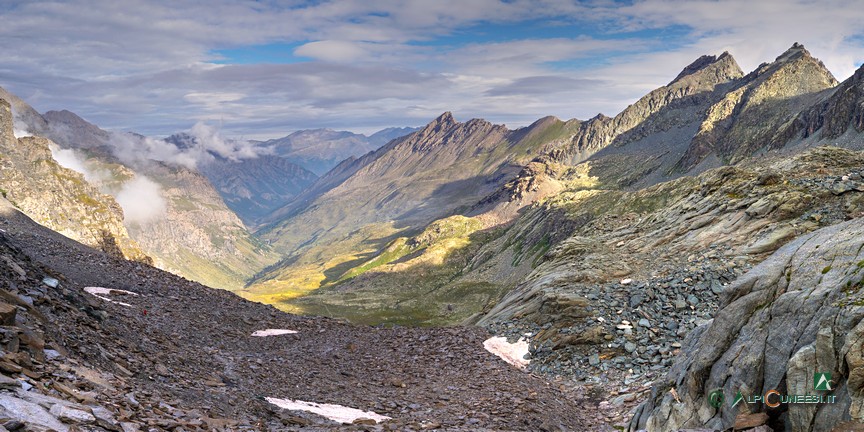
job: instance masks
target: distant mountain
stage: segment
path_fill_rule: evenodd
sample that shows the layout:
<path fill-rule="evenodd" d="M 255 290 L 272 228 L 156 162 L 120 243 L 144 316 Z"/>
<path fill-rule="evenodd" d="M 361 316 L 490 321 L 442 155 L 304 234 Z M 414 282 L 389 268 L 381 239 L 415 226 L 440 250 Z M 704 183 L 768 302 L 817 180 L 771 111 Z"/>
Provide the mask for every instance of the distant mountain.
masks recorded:
<path fill-rule="evenodd" d="M 261 142 L 264 146 L 273 148 L 276 154 L 320 176 L 326 173 L 344 160 L 351 157 L 358 157 L 375 150 L 393 139 L 415 132 L 418 128 L 388 128 L 367 136 L 346 131 L 337 131 L 329 129 L 318 129 L 297 131 L 285 137 Z"/>
<path fill-rule="evenodd" d="M 219 192 L 228 207 L 238 215 L 248 227 L 255 227 L 269 214 L 287 204 L 313 184 L 319 178 L 315 174 L 281 156 L 266 153 L 258 156 L 240 159 L 229 159 L 221 156 L 217 153 L 210 151 L 207 158 L 198 162 L 198 171 L 205 175 Z M 199 139 L 189 133 L 184 132 L 171 135 L 164 140 L 184 150 L 200 147 Z M 263 149 L 265 144 L 258 144 Z"/>
<path fill-rule="evenodd" d="M 269 249 L 250 234 L 242 222 L 225 204 L 208 179 L 196 170 L 152 160 L 121 161 L 120 154 L 145 145 L 144 137 L 133 134 L 120 134 L 103 130 L 69 111 L 51 111 L 42 116 L 19 99 L 18 107 L 25 115 L 15 114 L 26 132 L 49 137 L 64 151 L 65 163 L 74 165 L 78 172 L 62 168 L 84 187 L 99 193 L 98 197 L 65 189 L 66 195 L 93 197 L 86 201 L 96 205 L 115 206 L 119 225 L 152 260 L 156 266 L 213 287 L 239 289 L 250 276 L 276 259 Z M 51 186 L 34 184 L 34 188 L 18 192 L 34 198 Z M 63 220 L 76 221 L 72 226 L 78 226 L 92 216 L 70 216 L 61 219 L 53 218 L 54 222 Z M 127 206 L 127 211 L 121 211 L 117 201 Z M 30 216 L 45 225 L 45 218 Z M 50 159 L 51 153 L 45 144 L 44 152 Z M 44 138 L 26 138 L 38 143 Z M 58 210 L 72 206 L 56 205 Z M 49 227 L 65 232 L 49 223 Z M 85 243 L 93 243 L 75 238 Z"/>
<path fill-rule="evenodd" d="M 226 203 L 244 222 L 248 226 L 255 226 L 260 220 L 279 208 L 284 206 L 314 183 L 319 177 L 312 173 L 282 157 L 271 155 L 265 155 L 252 159 L 243 159 L 236 162 L 224 159 L 220 159 L 200 167 L 200 171 L 206 175 L 220 193 Z"/>

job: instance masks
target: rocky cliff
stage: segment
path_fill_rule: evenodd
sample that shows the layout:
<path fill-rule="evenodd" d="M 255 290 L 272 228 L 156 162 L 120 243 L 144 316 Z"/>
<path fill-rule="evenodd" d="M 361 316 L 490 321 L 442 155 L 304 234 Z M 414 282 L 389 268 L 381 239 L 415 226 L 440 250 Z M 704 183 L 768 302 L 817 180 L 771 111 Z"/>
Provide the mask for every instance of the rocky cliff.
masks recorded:
<path fill-rule="evenodd" d="M 740 78 L 743 74 L 733 57 L 725 52 L 719 56 L 703 56 L 684 68 L 680 74 L 670 83 L 651 92 L 612 118 L 601 114 L 579 125 L 579 128 L 568 142 L 555 144 L 546 150 L 556 161 L 574 164 L 586 159 L 614 142 L 619 146 L 638 138 L 674 126 L 669 122 L 647 121 L 665 108 L 698 105 L 711 98 L 713 93 L 725 91 L 731 82 Z M 628 137 L 621 136 L 628 132 L 632 132 Z"/>
<path fill-rule="evenodd" d="M 641 406 L 631 424 L 631 428 L 661 431 L 683 428 L 705 427 L 713 429 L 740 428 L 745 421 L 754 426 L 766 422 L 774 430 L 807 431 L 850 430 L 840 427 L 843 420 L 864 421 L 864 299 L 861 290 L 864 241 L 864 223 L 858 218 L 805 235 L 788 244 L 723 290 L 720 308 L 712 321 L 693 330 L 670 372 L 654 385 L 649 400 Z M 812 404 L 786 403 L 770 406 L 780 401 L 780 395 L 836 396 L 832 403 Z M 751 403 L 746 400 L 732 407 L 738 394 L 748 397 L 765 395 L 774 389 L 779 396 L 769 396 L 767 401 Z M 818 373 L 829 373 L 831 384 L 820 389 L 813 376 Z M 726 401 L 715 407 L 709 403 L 709 395 L 716 391 L 725 395 Z"/>
<path fill-rule="evenodd" d="M 145 261 L 149 259 L 141 250 L 138 244 L 131 239 L 123 223 L 123 210 L 111 196 L 102 193 L 86 181 L 83 175 L 59 165 L 53 158 L 49 147 L 52 143 L 46 138 L 32 136 L 17 138 L 13 135 L 13 117 L 11 104 L 0 99 L 0 181 L 3 198 L 8 200 L 31 217 L 46 226 L 69 237 L 118 256 Z"/>
<path fill-rule="evenodd" d="M 789 134 L 782 132 L 797 115 L 817 101 L 819 93 L 837 86 L 837 82 L 821 61 L 813 58 L 803 46 L 796 43 L 773 62 L 764 64 L 737 82 L 734 89 L 729 90 L 720 101 L 711 106 L 687 150 L 674 169 L 684 172 L 688 171 L 711 154 L 729 162 L 736 162 L 760 149 L 774 149 L 784 147 L 790 139 Z"/>

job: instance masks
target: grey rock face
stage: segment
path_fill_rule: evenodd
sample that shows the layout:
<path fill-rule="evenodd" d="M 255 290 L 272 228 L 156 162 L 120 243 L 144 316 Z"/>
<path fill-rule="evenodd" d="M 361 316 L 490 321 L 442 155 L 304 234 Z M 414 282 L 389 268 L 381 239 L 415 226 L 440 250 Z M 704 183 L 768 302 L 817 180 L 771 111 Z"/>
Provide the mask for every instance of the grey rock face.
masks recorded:
<path fill-rule="evenodd" d="M 631 430 L 644 429 L 654 431 L 704 427 L 724 429 L 734 426 L 736 415 L 749 412 L 766 412 L 769 417 L 768 423 L 774 430 L 827 431 L 848 418 L 859 421 L 864 418 L 864 293 L 861 289 L 864 265 L 864 220 L 856 219 L 805 235 L 786 245 L 725 290 L 721 309 L 711 322 L 693 332 L 686 342 L 679 360 L 665 378 L 655 383 L 650 399 L 640 407 L 630 425 Z M 782 394 L 819 394 L 836 396 L 836 404 L 782 404 L 775 409 L 761 404 L 741 404 L 733 408 L 729 402 L 740 391 L 745 395 L 762 395 L 774 388 Z M 817 391 L 814 387 L 814 375 L 818 372 L 831 373 L 833 391 Z M 717 409 L 709 405 L 709 393 L 720 389 L 728 400 Z M 670 392 L 676 389 L 681 401 L 677 402 Z"/>

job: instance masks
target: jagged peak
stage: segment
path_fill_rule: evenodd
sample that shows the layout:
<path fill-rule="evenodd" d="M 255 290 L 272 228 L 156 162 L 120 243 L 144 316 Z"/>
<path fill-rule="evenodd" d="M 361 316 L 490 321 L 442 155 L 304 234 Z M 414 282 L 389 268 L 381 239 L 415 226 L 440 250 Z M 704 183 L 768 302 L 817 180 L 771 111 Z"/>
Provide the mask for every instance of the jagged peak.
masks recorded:
<path fill-rule="evenodd" d="M 458 124 L 450 111 L 448 111 L 443 113 L 425 126 L 421 132 L 428 133 L 435 132 L 452 126 Z"/>
<path fill-rule="evenodd" d="M 598 114 L 588 120 L 588 122 L 607 121 L 612 120 L 612 118 L 602 113 L 598 113 Z"/>
<path fill-rule="evenodd" d="M 795 42 L 792 46 L 781 54 L 772 63 L 762 63 L 744 79 L 754 79 L 760 76 L 773 74 L 786 69 L 787 65 L 804 63 L 808 63 L 817 67 L 816 69 L 805 69 L 811 71 L 816 70 L 827 78 L 831 85 L 837 85 L 837 80 L 827 68 L 822 61 L 812 56 L 810 53 L 802 44 Z"/>
<path fill-rule="evenodd" d="M 670 82 L 670 85 L 675 83 L 688 76 L 694 75 L 714 65 L 721 66 L 725 66 L 731 70 L 729 78 L 735 78 L 740 77 L 743 73 L 732 55 L 727 51 L 725 51 L 718 56 L 712 55 L 703 55 L 687 66 Z"/>
<path fill-rule="evenodd" d="M 778 63 L 790 61 L 800 58 L 813 58 L 809 52 L 801 43 L 795 42 L 792 46 L 774 60 Z"/>
<path fill-rule="evenodd" d="M 439 124 L 451 124 L 456 123 L 451 111 L 446 111 L 436 118 L 432 123 Z"/>

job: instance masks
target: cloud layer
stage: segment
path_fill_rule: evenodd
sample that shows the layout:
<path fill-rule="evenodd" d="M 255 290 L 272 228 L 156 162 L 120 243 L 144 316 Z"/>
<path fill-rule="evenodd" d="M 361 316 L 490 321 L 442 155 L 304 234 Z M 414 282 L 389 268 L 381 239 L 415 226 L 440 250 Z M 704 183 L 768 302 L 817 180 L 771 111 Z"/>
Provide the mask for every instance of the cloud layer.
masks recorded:
<path fill-rule="evenodd" d="M 53 157 L 61 166 L 83 174 L 88 182 L 101 188 L 103 193 L 109 193 L 114 197 L 123 210 L 124 214 L 124 220 L 129 223 L 142 224 L 163 218 L 167 215 L 167 205 L 160 186 L 150 178 L 139 174 L 117 186 L 108 187 L 113 181 L 111 173 L 89 167 L 84 156 L 74 149 L 64 149 L 52 144 L 50 148 Z"/>
<path fill-rule="evenodd" d="M 587 118 L 601 111 L 611 116 L 654 87 L 667 83 L 699 55 L 730 51 L 745 70 L 772 59 L 797 41 L 819 57 L 840 80 L 849 76 L 864 59 L 864 10 L 854 1 L 649 0 L 624 3 L 604 1 L 515 0 L 435 1 L 380 0 L 238 2 L 226 0 L 146 1 L 73 0 L 4 2 L 0 7 L 0 42 L 4 48 L 4 60 L 0 68 L 0 83 L 41 110 L 69 109 L 104 127 L 164 136 L 198 122 L 220 123 L 229 136 L 256 138 L 281 136 L 300 128 L 331 127 L 367 132 L 388 126 L 419 125 L 448 109 L 461 119 L 480 117 L 514 126 L 525 125 L 544 115 Z"/>

